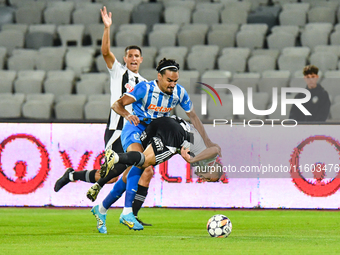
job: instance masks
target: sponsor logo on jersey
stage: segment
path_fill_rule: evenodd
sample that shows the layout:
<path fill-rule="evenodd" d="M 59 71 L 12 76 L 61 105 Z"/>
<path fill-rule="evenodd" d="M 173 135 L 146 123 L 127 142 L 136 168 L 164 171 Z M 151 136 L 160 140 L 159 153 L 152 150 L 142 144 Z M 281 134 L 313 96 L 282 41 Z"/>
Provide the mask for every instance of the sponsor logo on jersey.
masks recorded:
<path fill-rule="evenodd" d="M 156 137 L 153 137 L 154 143 L 156 147 L 157 151 L 162 151 L 164 147 L 164 146 L 160 138 Z"/>
<path fill-rule="evenodd" d="M 128 92 L 132 92 L 134 89 L 134 87 L 128 83 L 127 84 L 126 82 L 125 87 L 127 91 Z"/>
<path fill-rule="evenodd" d="M 162 107 L 164 106 L 159 107 L 153 104 L 150 104 L 148 108 L 148 109 L 160 112 L 169 112 L 174 108 Z"/>

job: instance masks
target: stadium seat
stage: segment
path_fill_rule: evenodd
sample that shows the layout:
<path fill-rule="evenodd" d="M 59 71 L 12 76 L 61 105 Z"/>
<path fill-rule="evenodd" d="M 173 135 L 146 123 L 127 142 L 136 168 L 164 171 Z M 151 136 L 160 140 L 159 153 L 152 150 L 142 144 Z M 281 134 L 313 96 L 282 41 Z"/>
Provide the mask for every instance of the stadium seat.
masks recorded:
<path fill-rule="evenodd" d="M 332 105 L 331 104 L 330 110 L 331 120 L 340 120 L 340 103 L 336 103 Z"/>
<path fill-rule="evenodd" d="M 221 13 L 221 21 L 222 23 L 231 24 L 238 24 L 238 25 L 242 24 L 246 24 L 247 22 L 248 11 L 242 8 L 238 7 L 227 7 L 229 8 L 225 8 Z"/>
<path fill-rule="evenodd" d="M 55 111 L 57 120 L 58 119 L 83 119 L 84 111 L 84 106 L 87 100 L 87 96 L 85 95 L 65 94 L 67 95 L 62 95 L 57 97 L 56 100 Z"/>
<path fill-rule="evenodd" d="M 171 6 L 169 7 L 165 7 L 164 15 L 165 23 L 175 24 L 179 24 L 179 25 L 183 24 L 187 24 L 191 22 L 191 11 L 190 9 L 183 6 Z"/>
<path fill-rule="evenodd" d="M 8 69 L 17 71 L 24 70 L 34 70 L 35 68 L 35 59 L 37 55 L 37 51 L 36 50 L 28 49 L 14 49 L 12 53 L 12 55 L 8 60 Z"/>
<path fill-rule="evenodd" d="M 152 28 L 152 31 L 166 31 L 171 32 L 177 34 L 180 28 L 181 27 L 177 24 L 170 24 L 164 23 L 160 23 L 158 24 L 154 24 Z"/>
<path fill-rule="evenodd" d="M 262 33 L 254 31 L 246 30 L 242 30 L 238 32 L 236 36 L 236 41 L 237 47 L 244 47 L 252 49 L 261 48 L 263 48 L 264 44 L 264 41 L 265 37 Z"/>
<path fill-rule="evenodd" d="M 35 59 L 36 67 L 37 68 L 35 69 L 48 71 L 53 70 L 59 70 L 63 69 L 64 63 L 64 58 L 66 50 L 65 48 L 61 47 L 41 47 L 39 50 Z"/>
<path fill-rule="evenodd" d="M 192 0 L 180 1 L 182 0 L 174 0 L 170 1 L 164 1 L 163 3 L 165 7 L 165 8 L 172 7 L 186 8 L 192 11 L 194 10 L 196 5 L 196 1 Z"/>
<path fill-rule="evenodd" d="M 222 103 L 222 107 L 219 103 L 217 104 L 209 97 L 208 96 L 207 103 L 207 114 L 209 119 L 232 119 L 234 118 L 233 113 L 232 96 L 229 94 L 220 94 L 220 96 Z M 201 109 L 196 109 L 196 112 L 200 110 Z"/>
<path fill-rule="evenodd" d="M 176 44 L 176 34 L 168 31 L 157 30 L 155 31 L 151 31 L 148 35 L 148 39 L 149 45 L 157 48 L 158 49 L 162 48 L 160 47 L 175 46 Z"/>
<path fill-rule="evenodd" d="M 234 47 L 227 47 L 222 49 L 222 55 L 227 54 L 239 55 L 240 56 L 246 59 L 250 56 L 251 52 L 251 50 L 250 48 Z"/>
<path fill-rule="evenodd" d="M 114 24 L 116 29 L 117 29 L 123 24 L 129 24 L 131 20 L 131 14 L 133 10 L 134 6 L 132 3 L 116 1 L 111 1 L 106 3 L 107 11 L 112 13 L 112 24 Z"/>
<path fill-rule="evenodd" d="M 16 93 L 15 94 L 9 93 L 0 93 L 0 118 L 20 118 L 22 114 L 22 105 L 25 99 L 25 95 L 24 94 Z"/>
<path fill-rule="evenodd" d="M 299 55 L 286 55 L 282 54 L 284 55 L 279 56 L 278 60 L 278 64 L 279 70 L 287 70 L 293 73 L 297 70 L 302 70 L 304 66 L 306 66 L 307 61 L 306 58 L 306 57 Z"/>
<path fill-rule="evenodd" d="M 306 58 L 310 55 L 311 51 L 312 50 L 308 47 L 286 47 L 282 49 L 282 55 L 293 55 L 304 56 Z"/>
<path fill-rule="evenodd" d="M 334 31 L 332 34 L 331 32 L 330 39 L 330 44 L 333 45 L 340 45 L 340 30 L 338 30 Z"/>
<path fill-rule="evenodd" d="M 336 56 L 340 57 L 340 45 L 319 45 L 314 48 L 314 52 L 327 52 L 331 53 Z"/>
<path fill-rule="evenodd" d="M 155 63 L 155 59 L 157 51 L 158 51 L 156 47 L 150 46 L 144 46 L 146 47 L 142 47 L 143 63 L 140 67 L 140 69 L 149 68 L 154 68 Z"/>
<path fill-rule="evenodd" d="M 305 11 L 296 9 L 288 10 L 283 9 L 279 16 L 279 21 L 280 25 L 284 25 L 284 26 L 288 25 L 299 26 L 297 27 L 302 28 L 305 26 L 307 18 L 307 15 Z"/>
<path fill-rule="evenodd" d="M 255 73 L 245 72 L 243 73 L 234 73 L 232 79 L 231 84 L 232 84 L 238 87 L 242 90 L 245 95 L 247 94 L 247 90 L 248 88 L 252 88 L 254 94 L 257 90 L 257 86 L 259 82 L 261 75 L 260 73 Z"/>
<path fill-rule="evenodd" d="M 40 93 L 42 92 L 42 88 L 43 82 L 45 78 L 46 72 L 41 70 L 34 70 L 30 71 L 18 71 L 18 76 L 16 80 L 14 82 L 14 91 L 17 93 L 29 94 L 30 93 Z"/>
<path fill-rule="evenodd" d="M 327 22 L 333 24 L 335 23 L 336 13 L 335 14 L 335 9 L 329 8 L 331 7 L 321 6 L 316 6 L 318 7 L 313 7 L 313 8 L 309 10 L 307 14 L 308 22 Z"/>
<path fill-rule="evenodd" d="M 141 69 L 139 73 L 140 73 L 140 75 L 149 81 L 154 80 L 157 78 L 157 71 L 153 68 L 144 68 L 146 69 Z M 105 93 L 109 93 L 107 90 Z M 182 74 L 182 71 L 181 72 Z"/>
<path fill-rule="evenodd" d="M 188 49 L 192 49 L 190 48 L 194 45 L 203 45 L 205 41 L 205 35 L 201 32 L 194 30 L 181 30 L 178 34 L 178 45 L 188 47 Z"/>
<path fill-rule="evenodd" d="M 54 95 L 52 94 L 46 93 L 42 93 L 40 94 L 27 94 L 26 98 L 26 102 L 24 103 L 22 107 L 22 111 L 23 117 L 27 118 L 40 119 L 50 119 L 51 117 L 52 109 L 54 101 Z"/>
<path fill-rule="evenodd" d="M 38 24 L 42 23 L 42 10 L 33 6 L 29 5 L 24 5 L 26 6 L 19 7 L 15 12 L 15 17 L 16 23 L 23 24 Z"/>
<path fill-rule="evenodd" d="M 93 60 L 94 50 L 91 48 L 69 48 L 67 52 L 65 58 L 66 69 L 70 69 L 74 71 L 76 75 L 76 77 L 79 77 L 81 73 L 84 73 L 92 71 L 91 70 L 94 59 Z"/>
<path fill-rule="evenodd" d="M 85 26 L 82 24 L 73 24 L 69 25 L 59 25 L 57 28 L 58 33 L 62 43 L 63 48 L 64 47 L 68 47 L 69 45 L 69 43 L 76 44 L 76 46 L 81 47 L 84 34 Z"/>
<path fill-rule="evenodd" d="M 49 24 L 62 25 L 67 25 L 71 23 L 71 14 L 74 9 L 75 5 L 76 4 L 72 1 L 50 1 L 47 3 L 47 7 L 44 11 L 43 14 L 45 23 Z"/>
<path fill-rule="evenodd" d="M 54 37 L 50 33 L 42 32 L 31 32 L 27 34 L 25 40 L 26 44 L 26 48 L 33 49 L 38 49 L 42 47 L 54 46 L 53 45 L 54 41 Z"/>
<path fill-rule="evenodd" d="M 336 96 L 340 95 L 340 88 L 339 84 L 340 80 L 339 78 L 323 78 L 320 83 L 323 88 L 327 91 L 331 99 L 335 98 Z M 333 101 L 332 99 L 331 101 Z"/>
<path fill-rule="evenodd" d="M 228 31 L 220 31 L 214 30 L 209 32 L 207 38 L 209 46 L 210 45 L 217 45 L 221 50 L 226 47 L 234 47 L 235 45 L 235 33 Z"/>
<path fill-rule="evenodd" d="M 239 29 L 239 25 L 237 24 L 226 24 L 221 23 L 217 24 L 213 24 L 210 26 L 211 30 L 209 31 L 227 31 L 233 33 L 235 36 L 236 34 L 236 33 Z"/>
<path fill-rule="evenodd" d="M 219 16 L 219 12 L 218 10 L 210 9 L 197 9 L 199 10 L 195 10 L 192 15 L 192 19 L 193 23 L 206 24 L 210 26 L 210 25 L 214 24 L 218 24 L 219 22 L 220 17 Z"/>
<path fill-rule="evenodd" d="M 8 30 L 16 30 L 25 34 L 27 33 L 29 26 L 28 24 L 21 24 L 13 23 L 15 24 L 9 23 L 8 24 L 4 24 L 1 26 L 1 30 L 3 31 Z"/>
<path fill-rule="evenodd" d="M 80 2 L 75 4 L 75 9 L 72 14 L 72 19 L 74 24 L 83 24 L 86 26 L 90 24 L 100 23 L 101 19 L 100 11 L 99 10 L 104 6 L 100 3 L 84 2 Z"/>
<path fill-rule="evenodd" d="M 201 75 L 206 70 L 210 70 L 214 69 L 216 60 L 216 55 L 214 55 L 208 52 L 190 52 L 187 58 L 188 69 L 191 70 L 197 70 Z"/>
<path fill-rule="evenodd" d="M 310 64 L 317 66 L 322 72 L 324 72 L 328 70 L 336 70 L 337 68 L 338 60 L 338 56 L 333 54 L 329 52 L 314 52 L 310 57 Z"/>
<path fill-rule="evenodd" d="M 139 23 L 146 24 L 147 26 L 147 33 L 149 33 L 152 29 L 154 24 L 160 23 L 162 15 L 163 7 L 162 3 L 158 2 L 149 2 L 151 3 L 142 2 L 135 7 L 132 12 L 132 23 Z"/>
<path fill-rule="evenodd" d="M 0 93 L 12 93 L 13 89 L 13 84 L 16 77 L 16 71 L 12 70 L 0 70 L 0 78 L 1 76 L 0 83 Z"/>
<path fill-rule="evenodd" d="M 275 49 L 256 49 L 251 52 L 252 57 L 253 56 L 260 55 L 267 55 L 273 57 L 276 62 L 280 54 L 280 51 Z"/>
<path fill-rule="evenodd" d="M 312 51 L 316 46 L 321 45 L 328 45 L 329 33 L 317 30 L 306 30 L 302 32 L 301 37 L 301 42 L 302 46 L 306 46 L 310 48 Z"/>
<path fill-rule="evenodd" d="M 329 70 L 324 73 L 324 78 L 336 78 L 340 79 L 340 71 L 338 70 Z"/>
<path fill-rule="evenodd" d="M 1 47 L 0 45 L 0 69 L 3 69 L 4 67 L 4 65 L 7 60 L 7 49 L 5 47 Z"/>
<path fill-rule="evenodd" d="M 229 81 L 230 83 L 232 77 L 232 73 L 228 71 L 220 70 L 208 70 L 204 72 L 201 77 L 201 82 L 204 83 L 214 86 L 216 84 L 229 84 Z M 222 91 L 222 90 L 223 89 L 219 89 L 218 92 L 223 91 L 221 92 L 223 93 L 227 93 L 227 90 Z"/>
<path fill-rule="evenodd" d="M 307 13 L 311 6 L 310 7 L 310 3 L 297 2 L 293 2 L 291 3 L 286 3 L 282 5 L 282 9 L 283 11 L 288 10 L 300 10 L 306 13 Z"/>
<path fill-rule="evenodd" d="M 2 47 L 6 47 L 8 54 L 11 55 L 13 50 L 14 49 L 19 48 L 23 48 L 24 46 L 24 33 L 16 30 L 3 30 L 5 31 L 0 31 L 0 44 Z"/>
<path fill-rule="evenodd" d="M 273 57 L 269 55 L 257 55 L 250 57 L 248 61 L 248 68 L 249 72 L 257 72 L 262 73 L 263 71 L 270 70 L 275 70 L 276 68 L 276 59 Z"/>
<path fill-rule="evenodd" d="M 10 24 L 14 22 L 14 15 L 15 9 L 11 7 L 5 6 L 0 6 L 0 25 L 6 24 Z"/>
<path fill-rule="evenodd" d="M 84 118 L 84 103 L 82 103 L 78 101 L 70 100 L 66 100 L 68 101 L 61 101 L 55 104 L 55 110 L 56 118 L 59 119 L 79 120 L 80 120 Z"/>
<path fill-rule="evenodd" d="M 284 32 L 274 32 L 267 37 L 267 42 L 269 50 L 270 49 L 276 49 L 281 51 L 283 48 L 288 47 L 294 47 L 296 43 L 296 38 L 293 34 Z"/>
<path fill-rule="evenodd" d="M 85 104 L 84 109 L 85 120 L 86 119 L 91 120 L 101 120 L 106 121 L 109 115 L 110 111 L 110 103 L 105 101 L 89 101 Z"/>
<path fill-rule="evenodd" d="M 268 93 L 270 101 L 271 101 L 273 92 L 272 91 L 273 88 L 277 88 L 278 95 L 279 94 L 281 94 L 281 88 L 284 87 L 288 87 L 289 82 L 290 78 L 291 75 L 289 71 L 283 70 L 268 70 L 263 72 L 262 73 L 261 78 L 258 85 L 259 91 L 260 92 L 264 92 Z"/>
<path fill-rule="evenodd" d="M 293 34 L 295 38 L 297 38 L 299 34 L 299 27 L 296 25 L 280 25 L 272 27 L 271 31 L 272 33 L 281 32 Z"/>
<path fill-rule="evenodd" d="M 93 48 L 97 49 L 101 49 L 101 44 L 102 40 L 103 32 L 104 27 L 103 24 L 90 24 L 88 25 L 87 26 L 88 30 L 91 40 L 91 44 Z M 112 42 L 113 40 L 113 35 L 115 30 L 115 26 L 116 25 L 112 24 L 110 30 L 110 38 Z"/>
<path fill-rule="evenodd" d="M 194 70 L 184 70 L 180 72 L 180 76 L 178 82 L 181 85 L 185 88 L 190 95 L 190 96 L 196 92 L 195 88 L 196 88 L 198 82 L 200 77 L 200 73 L 198 71 Z"/>
<path fill-rule="evenodd" d="M 131 31 L 118 31 L 116 34 L 116 46 L 122 47 L 126 47 L 128 45 L 143 45 L 143 43 L 144 37 L 142 33 L 139 33 Z"/>
<path fill-rule="evenodd" d="M 77 82 L 76 83 L 76 93 L 79 94 L 89 95 L 94 94 L 100 94 L 104 92 L 104 88 L 105 82 L 97 81 L 89 79 L 84 79 L 86 80 L 81 80 Z"/>

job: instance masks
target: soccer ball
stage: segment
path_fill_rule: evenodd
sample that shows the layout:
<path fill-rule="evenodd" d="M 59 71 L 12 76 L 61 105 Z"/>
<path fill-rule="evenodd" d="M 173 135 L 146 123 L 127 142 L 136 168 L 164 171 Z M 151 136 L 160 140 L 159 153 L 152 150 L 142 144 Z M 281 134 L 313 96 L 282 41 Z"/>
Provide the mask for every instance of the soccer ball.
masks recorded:
<path fill-rule="evenodd" d="M 229 218 L 224 215 L 218 214 L 213 216 L 208 220 L 207 227 L 208 233 L 209 233 L 211 237 L 228 237 L 230 234 L 232 230 L 232 224 Z"/>

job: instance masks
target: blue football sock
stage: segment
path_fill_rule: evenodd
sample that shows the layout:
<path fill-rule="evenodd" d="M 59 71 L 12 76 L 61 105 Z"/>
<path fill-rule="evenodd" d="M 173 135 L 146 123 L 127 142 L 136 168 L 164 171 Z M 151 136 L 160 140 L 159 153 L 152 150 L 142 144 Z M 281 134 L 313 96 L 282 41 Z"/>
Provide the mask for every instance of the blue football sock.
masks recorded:
<path fill-rule="evenodd" d="M 113 188 L 103 201 L 103 204 L 104 208 L 108 209 L 112 204 L 118 200 L 126 189 L 126 183 L 120 178 L 115 184 Z"/>
<path fill-rule="evenodd" d="M 127 182 L 125 200 L 125 207 L 132 207 L 132 204 L 136 193 L 138 188 L 138 184 L 140 177 L 142 174 L 143 170 L 140 169 L 133 165 L 129 172 L 127 178 Z"/>

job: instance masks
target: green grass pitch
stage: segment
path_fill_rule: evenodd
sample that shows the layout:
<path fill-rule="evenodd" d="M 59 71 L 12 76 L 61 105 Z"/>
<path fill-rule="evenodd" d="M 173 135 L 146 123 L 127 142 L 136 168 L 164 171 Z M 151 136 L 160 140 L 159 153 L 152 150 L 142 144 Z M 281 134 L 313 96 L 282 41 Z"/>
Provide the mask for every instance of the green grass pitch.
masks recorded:
<path fill-rule="evenodd" d="M 120 208 L 110 209 L 107 218 L 108 235 L 98 234 L 96 227 L 96 221 L 89 208 L 62 209 L 58 208 L 0 208 L 0 254 L 65 254 L 69 255 L 74 254 L 167 254 L 324 254 L 340 254 L 340 219 L 338 211 L 308 210 L 228 210 L 219 209 L 211 210 L 154 208 L 143 208 L 140 213 L 141 218 L 146 222 L 152 223 L 153 227 L 147 227 L 142 231 L 134 231 L 119 223 Z M 213 238 L 208 235 L 206 228 L 206 224 L 209 218 L 216 214 L 224 214 L 230 218 L 233 225 L 233 230 L 229 238 Z"/>

